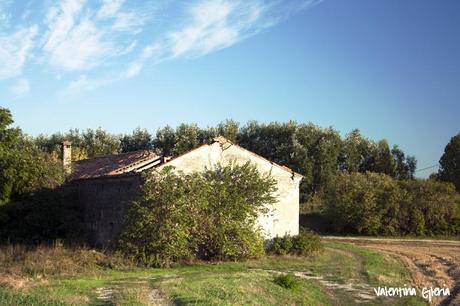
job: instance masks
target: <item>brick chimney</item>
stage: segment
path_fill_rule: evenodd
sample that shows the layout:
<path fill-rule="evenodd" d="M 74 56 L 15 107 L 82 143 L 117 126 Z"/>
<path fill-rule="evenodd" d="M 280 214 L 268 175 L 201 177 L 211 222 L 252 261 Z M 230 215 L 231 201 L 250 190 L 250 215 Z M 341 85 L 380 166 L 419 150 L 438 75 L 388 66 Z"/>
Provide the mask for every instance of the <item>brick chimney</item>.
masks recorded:
<path fill-rule="evenodd" d="M 66 140 L 61 143 L 61 156 L 63 164 L 64 170 L 67 172 L 65 173 L 70 173 L 71 169 L 71 164 L 72 160 L 71 155 L 71 142 Z"/>

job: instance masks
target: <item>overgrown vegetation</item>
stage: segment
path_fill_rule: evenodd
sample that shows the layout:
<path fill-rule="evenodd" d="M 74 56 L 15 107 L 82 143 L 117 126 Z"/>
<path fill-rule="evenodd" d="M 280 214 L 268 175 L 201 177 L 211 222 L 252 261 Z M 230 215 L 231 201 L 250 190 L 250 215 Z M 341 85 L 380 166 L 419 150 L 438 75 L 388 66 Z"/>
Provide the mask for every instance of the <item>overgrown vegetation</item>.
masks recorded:
<path fill-rule="evenodd" d="M 126 254 L 147 265 L 168 266 L 174 262 L 194 259 L 219 260 L 229 259 L 233 260 L 260 256 L 264 253 L 262 236 L 256 225 L 258 214 L 267 212 L 268 206 L 274 202 L 275 181 L 268 176 L 262 176 L 253 165 L 247 163 L 243 165 L 231 164 L 227 166 L 220 166 L 215 169 L 193 174 L 174 173 L 171 168 L 166 168 L 159 173 L 153 172 L 145 175 L 140 197 L 128 209 L 126 221 L 118 242 L 118 249 Z"/>
<path fill-rule="evenodd" d="M 37 149 L 34 145 L 32 139 L 25 136 L 19 128 L 12 127 L 13 121 L 10 111 L 0 107 L 0 205 L 6 204 L 13 200 L 18 200 L 24 195 L 38 190 L 42 188 L 53 188 L 61 184 L 64 180 L 64 172 L 60 162 L 52 156 Z"/>
<path fill-rule="evenodd" d="M 308 256 L 314 253 L 322 250 L 322 246 L 321 241 L 319 236 L 306 229 L 302 229 L 299 235 L 291 236 L 286 235 L 282 237 L 276 237 L 268 243 L 267 252 L 268 254 L 277 255 L 288 255 Z"/>
<path fill-rule="evenodd" d="M 106 251 L 105 252 L 99 251 L 85 247 L 73 247 L 65 246 L 58 241 L 51 245 L 47 244 L 41 244 L 36 246 L 32 246 L 21 244 L 11 244 L 0 246 L 0 287 L 12 287 L 12 288 L 24 286 L 28 278 L 49 278 L 55 276 L 62 276 L 67 277 L 85 274 L 97 274 L 106 269 L 119 269 L 119 270 L 136 267 L 135 263 L 119 254 Z M 24 283 L 17 283 L 20 281 Z"/>
<path fill-rule="evenodd" d="M 328 193 L 325 211 L 333 230 L 340 232 L 370 235 L 456 235 L 460 234 L 460 228 L 456 222 L 460 212 L 460 197 L 453 185 L 433 180 L 423 180 L 397 181 L 384 174 L 370 173 L 361 174 L 357 173 L 348 174 L 343 173 L 338 175 Z"/>
<path fill-rule="evenodd" d="M 58 240 L 62 240 L 68 243 L 85 243 L 85 234 L 83 228 L 83 210 L 79 205 L 77 191 L 74 186 L 64 186 L 54 189 L 44 189 L 22 196 L 21 199 L 9 203 L 0 207 L 0 243 L 26 243 L 31 244 L 48 243 Z"/>
<path fill-rule="evenodd" d="M 453 136 L 449 142 L 446 146 L 443 154 L 439 162 L 440 166 L 439 172 L 436 177 L 444 181 L 453 183 L 455 186 L 458 192 L 460 192 L 460 131 L 457 135 Z"/>

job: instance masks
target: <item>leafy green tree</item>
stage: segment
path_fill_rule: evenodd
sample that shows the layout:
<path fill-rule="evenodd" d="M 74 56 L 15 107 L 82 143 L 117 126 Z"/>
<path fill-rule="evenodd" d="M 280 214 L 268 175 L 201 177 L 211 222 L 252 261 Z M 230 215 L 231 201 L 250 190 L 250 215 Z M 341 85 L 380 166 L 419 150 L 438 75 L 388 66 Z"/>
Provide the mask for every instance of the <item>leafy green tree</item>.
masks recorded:
<path fill-rule="evenodd" d="M 363 138 L 359 130 L 355 129 L 346 135 L 346 137 L 343 141 L 342 150 L 340 158 L 341 160 L 340 165 L 340 169 L 345 171 L 352 172 L 357 172 L 360 170 L 361 164 L 363 160 L 363 155 L 360 147 L 362 146 Z"/>
<path fill-rule="evenodd" d="M 369 172 L 364 174 L 358 173 L 353 173 L 349 174 L 343 173 L 339 174 L 336 179 L 334 184 L 330 186 L 327 196 L 327 208 L 326 213 L 331 220 L 333 220 L 333 225 L 337 231 L 373 235 L 386 233 L 387 234 L 394 234 L 398 232 L 398 226 L 396 218 L 399 209 L 398 205 L 400 196 L 397 183 L 387 175 Z"/>
<path fill-rule="evenodd" d="M 122 153 L 141 150 L 150 150 L 153 148 L 152 141 L 152 137 L 150 133 L 146 129 L 136 128 L 131 135 L 125 135 L 120 139 L 121 145 L 121 151 Z"/>
<path fill-rule="evenodd" d="M 120 137 L 109 133 L 100 127 L 95 130 L 91 129 L 86 129 L 82 134 L 83 146 L 86 150 L 89 158 L 106 155 L 115 154 L 120 153 Z"/>
<path fill-rule="evenodd" d="M 415 156 L 407 156 L 406 159 L 406 166 L 408 170 L 408 178 L 410 179 L 414 179 L 414 175 L 417 167 L 417 158 L 416 160 Z"/>
<path fill-rule="evenodd" d="M 175 133 L 176 137 L 176 142 L 173 153 L 175 157 L 176 156 L 181 155 L 201 145 L 200 140 L 199 142 L 200 128 L 195 124 L 180 124 L 176 129 Z"/>
<path fill-rule="evenodd" d="M 43 152 L 50 154 L 55 158 L 60 158 L 61 146 L 63 141 L 71 141 L 72 145 L 72 161 L 76 161 L 89 158 L 88 148 L 85 144 L 82 134 L 78 129 L 70 129 L 69 131 L 63 134 L 61 133 L 55 133 L 49 136 L 41 134 L 33 139 L 33 142 L 37 149 L 41 150 Z"/>
<path fill-rule="evenodd" d="M 175 130 L 169 126 L 159 129 L 156 134 L 156 137 L 153 141 L 154 148 L 161 154 L 168 156 L 178 156 L 183 154 L 209 141 L 213 134 L 201 129 L 195 124 L 180 124 Z"/>
<path fill-rule="evenodd" d="M 458 134 L 452 137 L 450 141 L 446 146 L 444 150 L 444 153 L 439 161 L 440 165 L 438 176 L 441 180 L 453 183 L 455 186 L 458 192 L 460 192 L 460 131 Z"/>
<path fill-rule="evenodd" d="M 396 164 L 388 143 L 386 140 L 382 140 L 377 143 L 375 149 L 375 159 L 374 157 L 375 162 L 373 171 L 375 172 L 387 174 L 388 175 L 394 177 L 396 176 Z"/>
<path fill-rule="evenodd" d="M 460 228 L 451 228 L 455 219 L 460 217 L 460 197 L 455 190 L 455 188 L 451 183 L 447 183 L 434 180 L 424 180 L 419 179 L 398 182 L 404 192 L 401 204 L 401 215 L 407 218 L 400 221 L 402 227 L 406 233 L 421 235 L 426 234 L 456 234 L 460 233 Z"/>
<path fill-rule="evenodd" d="M 395 178 L 402 180 L 412 179 L 414 178 L 414 174 L 416 167 L 417 162 L 414 156 L 408 156 L 406 157 L 404 152 L 396 145 L 394 145 L 391 151 L 391 153 L 395 162 Z"/>
<path fill-rule="evenodd" d="M 11 127 L 13 120 L 10 111 L 0 107 L 0 205 L 7 203 L 11 200 L 25 194 L 39 189 L 45 187 L 53 187 L 63 182 L 64 178 L 64 174 L 61 163 L 49 155 L 42 152 L 36 149 L 31 141 L 22 133 L 20 129 Z"/>
<path fill-rule="evenodd" d="M 229 140 L 235 143 L 239 133 L 239 123 L 233 120 L 228 119 L 223 122 L 219 123 L 217 127 L 217 134 L 224 137 Z"/>

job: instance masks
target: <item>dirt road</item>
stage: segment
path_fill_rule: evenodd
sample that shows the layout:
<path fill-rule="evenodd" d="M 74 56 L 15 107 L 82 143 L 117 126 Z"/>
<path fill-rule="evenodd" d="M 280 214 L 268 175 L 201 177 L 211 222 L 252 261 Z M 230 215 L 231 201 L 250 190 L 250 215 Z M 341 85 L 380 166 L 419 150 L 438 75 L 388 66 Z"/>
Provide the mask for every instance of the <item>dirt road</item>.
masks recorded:
<path fill-rule="evenodd" d="M 347 242 L 381 251 L 400 259 L 409 269 L 411 273 L 413 281 L 412 285 L 418 288 L 427 288 L 434 287 L 442 288 L 449 287 L 451 295 L 447 298 L 433 298 L 433 304 L 438 305 L 460 305 L 460 241 L 432 240 L 411 240 L 359 238 L 329 237 L 323 237 L 326 239 Z"/>

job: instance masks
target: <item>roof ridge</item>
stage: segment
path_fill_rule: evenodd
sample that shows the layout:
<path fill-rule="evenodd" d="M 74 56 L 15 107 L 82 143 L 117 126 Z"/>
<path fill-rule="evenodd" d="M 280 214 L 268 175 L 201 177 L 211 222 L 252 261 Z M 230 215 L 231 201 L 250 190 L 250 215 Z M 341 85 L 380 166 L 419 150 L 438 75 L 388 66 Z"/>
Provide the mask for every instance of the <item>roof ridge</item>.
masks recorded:
<path fill-rule="evenodd" d="M 109 154 L 100 156 L 96 156 L 89 158 L 76 161 L 75 162 L 85 161 L 99 159 L 106 158 L 114 156 L 117 156 L 131 154 L 139 152 L 146 152 L 151 153 L 157 156 L 159 156 L 153 150 L 149 150 L 143 149 L 145 150 L 139 150 L 127 152 L 113 154 Z"/>

